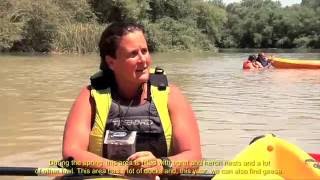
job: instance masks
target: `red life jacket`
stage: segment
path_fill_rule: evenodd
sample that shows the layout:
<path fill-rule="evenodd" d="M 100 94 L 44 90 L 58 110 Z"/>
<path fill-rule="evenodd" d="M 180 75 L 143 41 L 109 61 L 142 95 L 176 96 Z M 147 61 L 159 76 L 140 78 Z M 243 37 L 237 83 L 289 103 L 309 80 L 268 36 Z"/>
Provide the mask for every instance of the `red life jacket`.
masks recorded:
<path fill-rule="evenodd" d="M 250 64 L 251 62 L 251 64 L 253 63 L 249 60 L 247 60 L 243 62 L 243 69 L 250 69 L 249 63 Z"/>

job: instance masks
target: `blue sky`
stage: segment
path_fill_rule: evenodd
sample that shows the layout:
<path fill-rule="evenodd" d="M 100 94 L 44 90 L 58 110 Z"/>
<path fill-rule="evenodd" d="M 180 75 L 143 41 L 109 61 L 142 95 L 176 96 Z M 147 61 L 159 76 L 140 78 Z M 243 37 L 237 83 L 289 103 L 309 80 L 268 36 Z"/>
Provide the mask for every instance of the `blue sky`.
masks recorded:
<path fill-rule="evenodd" d="M 300 4 L 302 0 L 278 0 L 281 2 L 282 6 L 286 6 L 294 4 Z M 235 2 L 239 2 L 242 0 L 224 0 L 222 1 L 227 4 L 230 3 Z M 275 1 L 277 0 L 273 0 Z"/>

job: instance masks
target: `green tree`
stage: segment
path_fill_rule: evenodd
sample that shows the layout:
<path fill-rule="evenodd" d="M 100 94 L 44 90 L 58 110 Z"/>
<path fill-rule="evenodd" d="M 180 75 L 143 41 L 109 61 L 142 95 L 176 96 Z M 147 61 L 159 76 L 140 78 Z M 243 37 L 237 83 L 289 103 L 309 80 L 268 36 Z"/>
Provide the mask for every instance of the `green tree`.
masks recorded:
<path fill-rule="evenodd" d="M 192 16 L 193 14 L 192 4 L 192 0 L 150 0 L 149 2 L 150 6 L 150 10 L 148 11 L 150 15 L 150 18 L 153 22 L 157 20 L 165 17 L 169 17 L 176 20 L 183 19 L 189 16 Z"/>
<path fill-rule="evenodd" d="M 227 6 L 226 9 L 228 13 L 228 21 L 225 29 L 228 29 L 223 36 L 223 39 L 227 39 L 228 45 L 222 44 L 223 47 L 227 47 L 231 44 L 235 45 L 238 44 L 238 47 L 245 48 L 249 47 L 250 48 L 256 47 L 259 48 L 269 47 L 275 45 L 274 38 L 274 25 L 276 21 L 279 17 L 278 11 L 280 11 L 281 6 L 279 2 L 274 2 L 270 0 L 244 0 L 239 3 L 234 3 Z M 230 40 L 236 41 L 230 44 Z"/>
<path fill-rule="evenodd" d="M 201 32 L 207 35 L 210 41 L 213 45 L 216 44 L 221 44 L 222 33 L 225 22 L 226 23 L 227 19 L 227 15 L 226 10 L 216 5 L 217 2 L 213 3 L 213 2 L 208 3 L 202 2 L 198 2 L 193 4 L 193 6 L 195 10 L 195 19 L 197 23 L 197 27 L 201 30 Z"/>
<path fill-rule="evenodd" d="M 59 6 L 59 14 L 60 12 L 59 19 L 62 21 L 75 22 L 86 23 L 91 22 L 96 20 L 96 17 L 93 11 L 92 10 L 90 5 L 87 0 L 52 0 L 52 4 L 57 6 L 58 8 Z"/>
<path fill-rule="evenodd" d="M 191 22 L 177 21 L 169 17 L 165 17 L 158 20 L 154 23 L 147 24 L 148 41 L 151 50 L 159 51 L 176 50 L 212 50 L 216 47 L 209 41 L 206 35 L 200 32 L 195 23 L 193 25 Z"/>
<path fill-rule="evenodd" d="M 22 0 L 20 1 L 12 1 L 11 18 L 11 22 L 16 24 L 20 24 L 21 32 L 20 30 L 19 39 L 15 39 L 10 49 L 14 51 L 31 51 L 46 52 L 50 51 L 52 42 L 56 28 L 58 13 L 58 8 L 55 6 L 52 7 L 52 2 L 49 0 L 45 0 L 41 1 L 37 0 L 34 1 Z"/>
<path fill-rule="evenodd" d="M 12 46 L 13 46 L 14 42 L 18 41 L 22 38 L 21 35 L 23 25 L 24 24 L 19 21 L 18 13 L 17 15 L 14 11 L 14 5 L 11 1 L 7 0 L 4 0 L 0 1 L 0 25 L 1 23 L 0 30 L 0 52 L 3 51 L 9 51 Z"/>
<path fill-rule="evenodd" d="M 311 8 L 316 9 L 320 7 L 320 1 L 318 0 L 302 0 L 301 5 L 304 6 Z"/>
<path fill-rule="evenodd" d="M 123 0 L 89 0 L 89 3 L 92 7 L 100 23 L 107 23 L 115 21 L 144 21 L 142 20 L 149 18 L 146 16 L 148 16 L 147 12 L 149 11 L 149 0 L 129 0 L 131 1 Z"/>
<path fill-rule="evenodd" d="M 239 3 L 232 3 L 226 6 L 222 0 L 129 0 L 36 0 L 1 0 L 0 5 L 0 47 L 0 51 L 14 50 L 19 51 L 37 51 L 42 52 L 55 51 L 84 53 L 94 51 L 101 32 L 106 24 L 115 21 L 136 21 L 145 25 L 150 50 L 160 51 L 169 50 L 212 50 L 215 46 L 227 48 L 231 47 L 242 48 L 268 48 L 272 47 L 287 48 L 320 48 L 320 0 L 303 0 L 301 5 L 282 7 L 278 1 L 268 0 L 243 0 Z"/>

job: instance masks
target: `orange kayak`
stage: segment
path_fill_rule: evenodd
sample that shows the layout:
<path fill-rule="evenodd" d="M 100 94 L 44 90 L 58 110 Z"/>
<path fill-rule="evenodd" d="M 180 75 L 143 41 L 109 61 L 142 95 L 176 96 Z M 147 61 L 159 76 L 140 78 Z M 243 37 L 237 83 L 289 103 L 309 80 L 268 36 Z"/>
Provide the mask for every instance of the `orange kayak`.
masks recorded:
<path fill-rule="evenodd" d="M 293 69 L 320 69 L 320 60 L 295 60 L 279 58 L 272 58 L 271 61 L 272 66 L 276 68 Z"/>

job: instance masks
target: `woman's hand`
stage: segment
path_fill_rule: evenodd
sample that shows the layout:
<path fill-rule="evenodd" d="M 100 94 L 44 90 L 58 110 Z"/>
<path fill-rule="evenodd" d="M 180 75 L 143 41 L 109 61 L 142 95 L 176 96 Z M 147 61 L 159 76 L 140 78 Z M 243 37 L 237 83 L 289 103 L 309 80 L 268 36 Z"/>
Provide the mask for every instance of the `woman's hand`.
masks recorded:
<path fill-rule="evenodd" d="M 119 163 L 115 162 L 114 166 L 110 168 L 109 169 L 111 173 L 110 174 L 118 176 L 126 176 L 126 175 L 128 172 L 128 165 L 121 163 Z"/>
<path fill-rule="evenodd" d="M 156 158 L 151 152 L 147 151 L 141 151 L 133 154 L 128 158 L 129 164 L 129 168 L 136 169 L 140 169 L 139 171 L 135 171 L 137 172 L 141 171 L 142 174 L 149 175 L 155 175 L 162 174 L 163 170 L 162 162 L 161 160 Z"/>

